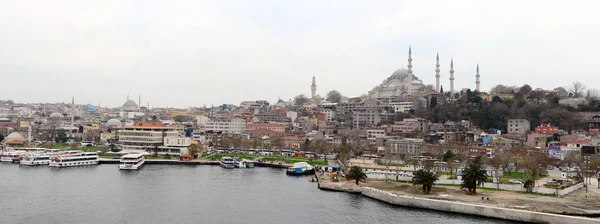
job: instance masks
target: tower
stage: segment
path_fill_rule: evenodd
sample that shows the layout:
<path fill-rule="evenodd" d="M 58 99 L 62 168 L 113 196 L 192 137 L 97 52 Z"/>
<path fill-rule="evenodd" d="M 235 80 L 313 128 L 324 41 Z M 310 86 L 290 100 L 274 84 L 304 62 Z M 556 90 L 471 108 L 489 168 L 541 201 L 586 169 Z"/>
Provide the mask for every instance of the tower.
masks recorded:
<path fill-rule="evenodd" d="M 74 100 L 74 95 L 72 98 L 71 113 L 71 125 L 75 124 L 74 123 L 74 115 L 75 111 Z"/>
<path fill-rule="evenodd" d="M 439 66 L 440 68 L 439 59 L 439 54 L 440 53 L 436 54 L 436 71 L 435 69 L 436 75 L 435 74 L 436 80 L 436 91 L 439 92 L 440 92 L 440 73 L 439 73 L 440 71 Z"/>
<path fill-rule="evenodd" d="M 314 99 L 316 98 L 316 88 L 317 88 L 316 84 L 316 80 L 314 75 L 313 74 L 311 89 L 311 98 Z"/>
<path fill-rule="evenodd" d="M 412 68 L 412 59 L 411 54 L 412 56 L 411 48 L 409 45 L 408 66 L 407 64 L 408 69 L 407 73 L 408 77 L 408 95 L 410 95 L 412 96 L 413 75 Z"/>
<path fill-rule="evenodd" d="M 138 104 L 138 111 L 141 107 L 141 95 L 139 95 Z"/>
<path fill-rule="evenodd" d="M 450 83 L 450 98 L 453 99 L 454 97 L 454 78 L 455 80 L 454 76 L 453 63 L 453 59 L 451 59 L 450 69 L 449 73 L 450 71 L 450 79 L 449 77 Z"/>
<path fill-rule="evenodd" d="M 479 67 L 477 63 L 476 72 L 476 88 L 477 92 L 480 92 L 480 80 Z"/>

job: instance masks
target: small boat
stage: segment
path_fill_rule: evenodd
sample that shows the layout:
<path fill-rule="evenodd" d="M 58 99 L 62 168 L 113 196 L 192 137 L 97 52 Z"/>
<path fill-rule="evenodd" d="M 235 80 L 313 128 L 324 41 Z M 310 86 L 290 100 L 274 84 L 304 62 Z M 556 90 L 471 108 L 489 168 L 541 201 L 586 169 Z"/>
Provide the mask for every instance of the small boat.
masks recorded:
<path fill-rule="evenodd" d="M 219 163 L 220 166 L 227 169 L 231 169 L 234 168 L 234 159 L 230 157 L 222 157 Z"/>
<path fill-rule="evenodd" d="M 246 166 L 246 168 L 254 168 L 255 166 L 253 161 L 245 160 L 244 159 Z"/>
<path fill-rule="evenodd" d="M 293 176 L 310 175 L 314 175 L 315 173 L 314 167 L 310 165 L 306 162 L 297 162 L 299 163 L 294 163 L 293 167 L 288 168 L 288 169 L 286 172 L 287 175 Z"/>
<path fill-rule="evenodd" d="M 49 164 L 51 157 L 50 155 L 42 154 L 27 153 L 20 156 L 20 165 L 32 166 L 45 165 L 49 165 Z"/>
<path fill-rule="evenodd" d="M 120 162 L 119 167 L 120 170 L 136 170 L 140 168 L 144 165 L 145 161 L 144 155 L 140 154 L 126 154 L 120 158 Z"/>
<path fill-rule="evenodd" d="M 234 162 L 234 167 L 237 168 L 247 168 L 246 165 L 245 161 L 243 160 L 240 161 L 236 160 Z"/>

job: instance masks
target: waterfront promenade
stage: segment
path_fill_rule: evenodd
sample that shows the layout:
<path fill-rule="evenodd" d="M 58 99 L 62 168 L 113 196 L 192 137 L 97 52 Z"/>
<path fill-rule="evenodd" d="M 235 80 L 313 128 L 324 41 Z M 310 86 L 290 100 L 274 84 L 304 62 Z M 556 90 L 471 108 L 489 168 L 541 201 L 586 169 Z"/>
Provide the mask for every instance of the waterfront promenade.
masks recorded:
<path fill-rule="evenodd" d="M 578 190 L 565 197 L 548 196 L 490 189 L 478 189 L 478 195 L 467 195 L 456 186 L 436 186 L 431 194 L 423 194 L 420 190 L 420 186 L 412 186 L 411 184 L 392 181 L 380 181 L 370 180 L 357 186 L 353 181 L 340 180 L 339 182 L 332 182 L 329 177 L 319 178 L 319 188 L 325 190 L 357 193 L 392 204 L 404 206 L 473 215 L 504 219 L 523 222 L 544 223 L 600 223 L 600 219 L 594 218 L 584 218 L 576 216 L 600 216 L 600 203 L 592 199 L 600 197 L 600 190 L 591 190 L 587 193 L 591 196 L 590 201 L 585 196 L 585 189 Z"/>

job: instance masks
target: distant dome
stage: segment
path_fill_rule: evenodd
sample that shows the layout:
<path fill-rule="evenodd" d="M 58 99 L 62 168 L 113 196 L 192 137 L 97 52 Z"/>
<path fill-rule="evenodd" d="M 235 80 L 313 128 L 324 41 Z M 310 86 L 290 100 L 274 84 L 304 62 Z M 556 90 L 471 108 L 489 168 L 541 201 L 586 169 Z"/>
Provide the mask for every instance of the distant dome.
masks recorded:
<path fill-rule="evenodd" d="M 87 111 L 90 112 L 94 111 L 96 109 L 92 106 L 91 106 L 89 107 L 88 107 Z"/>
<path fill-rule="evenodd" d="M 105 126 L 110 127 L 120 127 L 122 126 L 122 122 L 120 120 L 116 119 L 113 118 L 113 119 L 108 120 L 105 125 Z"/>
<path fill-rule="evenodd" d="M 138 110 L 138 106 L 133 100 L 129 100 L 123 104 L 123 110 L 128 111 L 134 111 Z"/>
<path fill-rule="evenodd" d="M 23 139 L 23 136 L 20 134 L 16 132 L 14 132 L 10 134 L 6 137 L 4 138 L 9 139 Z"/>
<path fill-rule="evenodd" d="M 60 119 L 64 118 L 64 115 L 58 112 L 55 112 L 51 114 L 50 117 L 51 118 L 62 118 Z"/>

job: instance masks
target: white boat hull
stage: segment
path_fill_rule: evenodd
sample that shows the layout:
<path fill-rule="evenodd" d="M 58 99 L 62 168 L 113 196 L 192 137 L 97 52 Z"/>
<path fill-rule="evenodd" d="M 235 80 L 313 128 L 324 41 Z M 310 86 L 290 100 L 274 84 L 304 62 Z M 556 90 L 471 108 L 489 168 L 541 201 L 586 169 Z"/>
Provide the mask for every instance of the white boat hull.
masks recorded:
<path fill-rule="evenodd" d="M 13 157 L 3 156 L 5 157 L 0 157 L 0 162 L 11 162 L 13 161 Z"/>
<path fill-rule="evenodd" d="M 34 161 L 29 161 L 21 160 L 20 163 L 20 165 L 33 166 L 45 165 L 49 165 L 50 161 L 51 160 Z"/>
<path fill-rule="evenodd" d="M 49 164 L 50 167 L 66 167 L 83 166 L 92 165 L 96 165 L 100 162 L 99 161 L 98 159 L 94 160 L 81 161 L 65 162 L 54 162 L 52 160 Z"/>
<path fill-rule="evenodd" d="M 136 164 L 119 164 L 119 169 L 122 170 L 135 170 L 139 169 L 144 165 L 145 161 L 143 159 L 140 163 Z"/>

